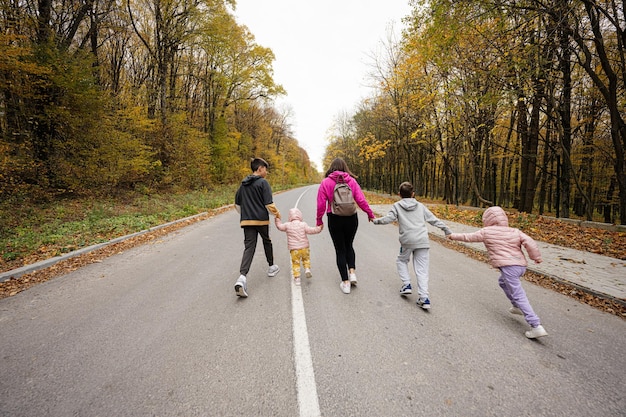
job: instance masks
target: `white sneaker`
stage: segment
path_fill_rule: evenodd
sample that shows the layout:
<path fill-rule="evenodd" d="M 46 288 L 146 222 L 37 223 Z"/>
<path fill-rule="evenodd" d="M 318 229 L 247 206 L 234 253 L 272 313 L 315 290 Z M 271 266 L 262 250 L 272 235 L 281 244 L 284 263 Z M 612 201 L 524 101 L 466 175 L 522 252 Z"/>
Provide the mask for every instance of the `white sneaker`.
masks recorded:
<path fill-rule="evenodd" d="M 340 284 L 340 288 L 344 294 L 349 294 L 351 290 L 351 286 L 349 281 L 342 281 Z"/>
<path fill-rule="evenodd" d="M 301 284 L 301 279 L 300 277 L 296 277 L 295 279 L 294 277 L 294 283 L 296 286 L 300 286 Z"/>
<path fill-rule="evenodd" d="M 548 335 L 547 331 L 544 329 L 542 325 L 539 325 L 539 326 L 531 328 L 531 330 L 525 332 L 525 336 L 530 339 L 546 336 Z"/>
<path fill-rule="evenodd" d="M 312 277 L 312 273 L 310 269 L 308 268 L 307 267 L 305 271 L 305 275 L 307 278 L 311 278 Z"/>
<path fill-rule="evenodd" d="M 355 273 L 350 273 L 349 276 L 349 281 L 351 285 L 357 285 L 357 278 Z"/>
<path fill-rule="evenodd" d="M 277 265 L 274 265 L 270 266 L 267 273 L 269 277 L 273 277 L 276 276 L 280 269 Z"/>
<path fill-rule="evenodd" d="M 235 287 L 234 286 L 235 290 L 237 296 L 244 298 L 248 297 L 247 291 L 247 283 L 246 276 L 242 275 L 240 275 L 236 282 Z"/>
<path fill-rule="evenodd" d="M 509 309 L 509 311 L 510 313 L 516 315 L 523 315 L 523 312 L 517 307 L 514 306 Z"/>

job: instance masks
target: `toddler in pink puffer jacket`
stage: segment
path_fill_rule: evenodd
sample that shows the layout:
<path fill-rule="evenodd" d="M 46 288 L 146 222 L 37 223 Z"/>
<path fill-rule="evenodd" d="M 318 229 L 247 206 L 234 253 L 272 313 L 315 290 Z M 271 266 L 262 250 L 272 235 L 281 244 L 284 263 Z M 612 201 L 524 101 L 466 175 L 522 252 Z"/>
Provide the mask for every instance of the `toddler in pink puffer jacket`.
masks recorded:
<path fill-rule="evenodd" d="M 508 310 L 513 314 L 524 315 L 526 321 L 531 326 L 531 330 L 525 332 L 526 337 L 531 339 L 548 335 L 547 331 L 541 325 L 539 317 L 535 314 L 521 285 L 521 277 L 526 271 L 527 261 L 522 246 L 526 249 L 529 257 L 537 263 L 542 263 L 542 258 L 538 246 L 533 239 L 518 229 L 509 227 L 507 215 L 501 207 L 493 206 L 486 209 L 482 217 L 484 228 L 472 233 L 453 233 L 447 236 L 449 239 L 468 242 L 483 242 L 487 250 L 490 264 L 501 271 L 498 283 L 513 306 Z"/>
<path fill-rule="evenodd" d="M 310 249 L 307 234 L 318 234 L 323 230 L 323 225 L 312 227 L 303 221 L 301 211 L 297 208 L 291 208 L 288 213 L 288 222 L 282 223 L 280 217 L 275 217 L 275 224 L 278 230 L 286 232 L 287 236 L 288 248 L 290 252 L 293 278 L 296 285 L 300 285 L 300 280 L 301 264 L 305 271 L 305 275 L 308 279 L 312 277 L 310 261 Z"/>

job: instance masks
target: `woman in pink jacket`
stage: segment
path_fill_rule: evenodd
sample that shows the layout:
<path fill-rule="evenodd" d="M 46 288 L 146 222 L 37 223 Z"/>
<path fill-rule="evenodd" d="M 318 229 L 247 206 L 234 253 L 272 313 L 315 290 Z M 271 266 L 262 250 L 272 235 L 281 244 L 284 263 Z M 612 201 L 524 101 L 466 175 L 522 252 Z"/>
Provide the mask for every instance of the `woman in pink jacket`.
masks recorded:
<path fill-rule="evenodd" d="M 312 277 L 310 261 L 310 249 L 307 234 L 318 234 L 322 231 L 323 226 L 310 227 L 308 224 L 302 221 L 302 212 L 297 208 L 293 208 L 289 210 L 287 223 L 282 223 L 279 217 L 275 217 L 275 224 L 278 230 L 286 232 L 287 236 L 288 248 L 290 252 L 292 268 L 292 275 L 296 285 L 300 285 L 300 276 L 301 264 L 305 269 L 305 274 L 308 279 Z"/>
<path fill-rule="evenodd" d="M 540 251 L 535 241 L 530 237 L 518 229 L 509 227 L 507 215 L 501 207 L 493 206 L 485 210 L 482 217 L 484 227 L 478 231 L 473 233 L 460 234 L 454 233 L 447 236 L 449 239 L 468 242 L 483 242 L 487 250 L 491 266 L 500 269 L 499 285 L 513 305 L 509 311 L 513 314 L 523 314 L 527 322 L 531 326 L 531 330 L 525 332 L 526 337 L 531 339 L 548 335 L 547 331 L 542 326 L 539 318 L 533 310 L 522 287 L 520 278 L 526 272 L 527 260 L 522 250 L 523 246 L 528 253 L 529 257 L 537 263 L 542 263 Z"/>
<path fill-rule="evenodd" d="M 350 187 L 355 202 L 367 215 L 370 222 L 374 219 L 374 215 L 358 183 L 350 171 L 345 161 L 340 158 L 334 158 L 318 189 L 317 200 L 317 212 L 316 225 L 323 225 L 323 217 L 326 213 L 328 217 L 328 227 L 336 254 L 336 262 L 341 278 L 340 288 L 344 294 L 350 294 L 351 286 L 357 284 L 355 254 L 353 243 L 358 227 L 358 216 L 356 212 L 349 216 L 342 216 L 333 214 L 332 209 L 333 196 L 335 186 L 338 181 L 343 181 Z"/>

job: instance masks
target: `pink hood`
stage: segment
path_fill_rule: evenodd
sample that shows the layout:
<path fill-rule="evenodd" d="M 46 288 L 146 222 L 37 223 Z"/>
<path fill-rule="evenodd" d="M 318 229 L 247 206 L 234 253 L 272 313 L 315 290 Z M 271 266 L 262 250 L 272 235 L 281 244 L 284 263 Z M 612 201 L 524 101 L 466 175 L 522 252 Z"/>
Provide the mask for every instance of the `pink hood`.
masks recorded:
<path fill-rule="evenodd" d="M 351 189 L 356 203 L 368 216 L 369 219 L 374 219 L 375 217 L 357 181 L 347 173 L 342 171 L 334 171 L 322 181 L 318 189 L 317 202 L 317 210 L 316 223 L 318 226 L 323 224 L 323 215 L 331 212 L 331 204 L 333 197 L 333 191 L 338 177 L 342 176 L 344 180 Z"/>
<path fill-rule="evenodd" d="M 302 221 L 302 212 L 297 208 L 291 208 L 288 213 L 288 217 L 289 221 L 286 223 L 282 223 L 278 217 L 275 217 L 275 224 L 278 230 L 282 231 L 287 233 L 287 241 L 289 250 L 308 248 L 309 246 L 309 242 L 307 236 L 309 234 L 317 234 L 321 232 L 322 228 L 319 226 L 315 227 L 311 227 L 306 223 Z"/>
<path fill-rule="evenodd" d="M 493 206 L 486 209 L 482 216 L 482 220 L 485 227 L 490 226 L 498 226 L 509 227 L 508 218 L 505 212 L 501 207 L 497 206 Z"/>
<path fill-rule="evenodd" d="M 290 221 L 299 220 L 297 221 L 302 221 L 302 215 L 301 211 L 297 208 L 291 208 L 288 213 L 288 220 Z"/>

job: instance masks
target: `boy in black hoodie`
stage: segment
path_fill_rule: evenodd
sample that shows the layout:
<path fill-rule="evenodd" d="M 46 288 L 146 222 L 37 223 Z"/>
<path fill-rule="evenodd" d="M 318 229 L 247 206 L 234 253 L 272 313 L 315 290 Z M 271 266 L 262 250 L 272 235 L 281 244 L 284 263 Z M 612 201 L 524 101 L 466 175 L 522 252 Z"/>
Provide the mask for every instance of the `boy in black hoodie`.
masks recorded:
<path fill-rule="evenodd" d="M 240 215 L 240 225 L 244 232 L 244 249 L 240 269 L 240 275 L 235 284 L 235 291 L 238 297 L 247 297 L 247 275 L 251 265 L 256 248 L 258 235 L 262 238 L 266 259 L 269 265 L 268 276 L 273 277 L 279 272 L 279 267 L 274 264 L 272 243 L 269 234 L 269 212 L 280 219 L 280 213 L 274 204 L 271 187 L 265 179 L 269 165 L 266 161 L 260 158 L 254 158 L 251 162 L 252 174 L 245 177 L 235 195 L 235 206 Z"/>

